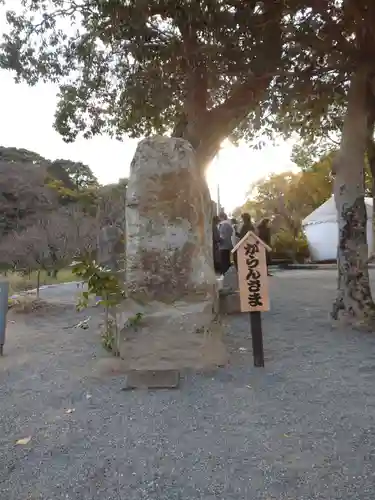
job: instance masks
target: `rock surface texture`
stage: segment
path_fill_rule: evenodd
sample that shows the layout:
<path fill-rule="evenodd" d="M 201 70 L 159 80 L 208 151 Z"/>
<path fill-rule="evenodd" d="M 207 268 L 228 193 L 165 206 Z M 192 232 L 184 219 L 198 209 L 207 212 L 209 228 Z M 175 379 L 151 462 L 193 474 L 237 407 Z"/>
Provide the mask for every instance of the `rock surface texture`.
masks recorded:
<path fill-rule="evenodd" d="M 212 213 L 212 204 L 206 182 L 196 163 L 194 151 L 188 142 L 182 139 L 157 136 L 140 141 L 132 162 L 127 192 L 126 215 L 126 282 L 129 299 L 128 317 L 136 311 L 143 313 L 144 317 L 135 334 L 127 321 L 121 321 L 127 325 L 123 330 L 123 343 L 120 355 L 128 361 L 132 369 L 151 369 L 202 366 L 202 355 L 218 327 L 215 319 L 218 306 L 218 296 L 215 274 L 213 268 L 211 223 Z"/>
<path fill-rule="evenodd" d="M 191 293 L 212 296 L 216 282 L 212 262 L 212 250 L 211 217 L 212 205 L 207 185 L 196 164 L 194 151 L 188 142 L 182 139 L 155 136 L 140 142 L 132 162 L 127 192 L 126 217 L 127 247 L 127 284 L 129 293 L 165 301 L 177 300 Z"/>

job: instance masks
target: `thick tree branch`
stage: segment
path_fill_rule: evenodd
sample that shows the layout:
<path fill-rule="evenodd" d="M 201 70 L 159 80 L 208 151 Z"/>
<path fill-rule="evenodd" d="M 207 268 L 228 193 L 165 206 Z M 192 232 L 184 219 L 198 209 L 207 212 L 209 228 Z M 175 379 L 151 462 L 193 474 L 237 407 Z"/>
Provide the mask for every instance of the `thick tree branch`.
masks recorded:
<path fill-rule="evenodd" d="M 193 20 L 178 16 L 176 23 L 180 31 L 182 38 L 184 64 L 186 75 L 186 89 L 185 112 L 189 120 L 195 120 L 205 112 L 207 108 L 208 96 L 208 86 L 206 62 L 201 52 L 196 31 L 193 24 Z"/>
<path fill-rule="evenodd" d="M 263 22 L 267 25 L 264 35 L 264 45 L 269 49 L 264 53 L 265 65 L 255 73 L 249 68 L 249 76 L 246 80 L 235 85 L 228 97 L 223 103 L 208 111 L 203 124 L 204 128 L 200 133 L 197 153 L 201 163 L 206 164 L 213 159 L 220 147 L 221 142 L 230 135 L 232 131 L 240 125 L 250 112 L 256 109 L 269 86 L 272 80 L 279 73 L 282 53 L 282 25 L 283 3 L 275 1 L 264 14 Z"/>
<path fill-rule="evenodd" d="M 209 113 L 210 120 L 214 122 L 221 120 L 229 121 L 238 120 L 242 121 L 246 117 L 250 110 L 254 107 L 254 103 L 258 104 L 260 98 L 267 89 L 273 77 L 276 73 L 264 75 L 258 77 L 254 76 L 250 76 L 247 81 L 236 86 L 228 97 L 227 100 L 220 105 L 212 109 Z"/>

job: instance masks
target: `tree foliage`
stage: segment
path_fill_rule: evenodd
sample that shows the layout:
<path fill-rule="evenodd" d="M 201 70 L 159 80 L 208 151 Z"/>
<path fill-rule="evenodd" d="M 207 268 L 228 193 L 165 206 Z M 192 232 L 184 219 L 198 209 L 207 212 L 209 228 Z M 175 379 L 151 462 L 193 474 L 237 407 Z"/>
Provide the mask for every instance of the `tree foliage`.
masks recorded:
<path fill-rule="evenodd" d="M 14 163 L 34 165 L 36 167 L 44 167 L 46 174 L 50 181 L 54 181 L 68 190 L 79 190 L 98 186 L 98 182 L 90 167 L 80 162 L 75 162 L 68 160 L 61 159 L 52 161 L 47 159 L 35 152 L 20 148 L 0 146 L 0 159 L 4 164 L 10 164 Z"/>
<path fill-rule="evenodd" d="M 56 116 L 56 127 L 66 140 L 74 140 L 81 132 L 86 138 L 104 131 L 121 137 L 124 132 L 134 137 L 173 130 L 175 135 L 189 138 L 205 163 L 217 152 L 221 140 L 226 136 L 251 138 L 257 128 L 273 136 L 276 131 L 289 135 L 296 131 L 309 143 L 337 139 L 335 132 L 341 128 L 350 76 L 358 64 L 370 64 L 373 59 L 375 9 L 372 0 L 322 1 L 311 0 L 227 2 L 220 0 L 183 1 L 157 0 L 150 2 L 130 0 L 80 0 L 22 0 L 23 9 L 17 13 L 8 10 L 9 33 L 5 35 L 0 56 L 0 66 L 15 71 L 17 79 L 33 84 L 40 80 L 58 82 L 61 90 Z M 7 5 L 10 10 L 13 4 L 8 0 Z"/>
<path fill-rule="evenodd" d="M 301 160 L 306 153 L 316 161 L 325 154 L 339 149 L 341 133 L 348 102 L 348 92 L 353 74 L 360 68 L 366 68 L 367 78 L 366 98 L 368 114 L 368 138 L 370 147 L 373 140 L 375 117 L 374 77 L 375 33 L 373 28 L 375 23 L 375 4 L 370 0 L 348 0 L 344 1 L 328 0 L 324 2 L 309 2 L 312 8 L 307 21 L 296 26 L 296 39 L 305 39 L 306 29 L 314 31 L 315 36 L 310 37 L 311 44 L 300 43 L 295 46 L 298 50 L 293 59 L 294 69 L 300 73 L 297 79 L 292 75 L 280 80 L 275 80 L 267 107 L 275 112 L 264 116 L 263 127 L 272 135 L 276 131 L 290 137 L 296 132 L 302 140 L 295 150 L 295 154 Z"/>
<path fill-rule="evenodd" d="M 34 165 L 25 163 L 4 163 L 4 160 L 0 164 L 0 239 L 13 230 L 20 230 L 32 223 L 39 217 L 42 212 L 48 212 L 57 207 L 57 200 L 54 192 L 45 185 L 46 171 L 43 167 L 36 168 Z"/>
<path fill-rule="evenodd" d="M 86 165 L 81 162 L 75 162 L 68 160 L 59 159 L 54 161 L 51 165 L 51 169 L 62 171 L 66 174 L 69 180 L 69 185 L 64 183 L 66 187 L 80 191 L 91 188 L 95 188 L 98 187 L 98 181 L 96 177 L 93 173 L 89 166 Z M 60 179 L 56 175 L 55 178 Z"/>
<path fill-rule="evenodd" d="M 293 33 L 314 35 L 307 10 L 302 18 L 300 12 L 308 2 L 292 1 L 287 3 L 271 0 L 258 1 L 158 0 L 151 2 L 128 0 L 85 0 L 77 1 L 45 0 L 22 0 L 23 10 L 17 13 L 9 10 L 6 17 L 12 29 L 5 35 L 0 58 L 0 67 L 16 71 L 17 80 L 34 84 L 40 80 L 60 83 L 60 93 L 55 125 L 66 141 L 74 140 L 79 133 L 87 137 L 105 131 L 120 138 L 124 132 L 133 137 L 173 131 L 174 135 L 187 138 L 195 147 L 202 162 L 207 163 L 216 153 L 223 139 L 240 128 L 250 114 L 253 118 L 262 114 L 261 105 L 271 84 L 294 68 L 292 62 L 299 50 Z M 11 1 L 6 4 L 11 9 Z"/>

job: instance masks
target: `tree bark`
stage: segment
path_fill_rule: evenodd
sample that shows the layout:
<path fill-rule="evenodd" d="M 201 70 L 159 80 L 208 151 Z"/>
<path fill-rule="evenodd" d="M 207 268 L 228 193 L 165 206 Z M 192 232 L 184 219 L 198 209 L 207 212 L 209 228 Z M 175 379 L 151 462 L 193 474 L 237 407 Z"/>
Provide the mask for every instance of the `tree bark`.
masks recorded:
<path fill-rule="evenodd" d="M 40 297 L 40 278 L 41 272 L 38 268 L 37 273 L 37 281 L 36 294 L 38 300 Z"/>
<path fill-rule="evenodd" d="M 369 131 L 371 135 L 368 140 L 368 144 L 367 153 L 370 171 L 371 173 L 371 190 L 373 203 L 372 216 L 372 241 L 371 256 L 373 259 L 375 252 L 375 145 L 374 141 L 372 137 L 373 133 L 373 126 Z"/>
<path fill-rule="evenodd" d="M 350 89 L 348 95 L 348 105 L 343 127 L 340 149 L 335 161 L 334 170 L 335 174 L 334 193 L 338 216 L 339 232 L 338 255 L 338 291 L 336 300 L 333 307 L 332 318 L 338 319 L 340 312 L 353 324 L 370 326 L 372 329 L 375 325 L 375 306 L 373 300 L 369 281 L 368 264 L 368 250 L 366 229 L 367 223 L 364 182 L 365 154 L 367 146 L 368 116 L 367 105 L 367 91 L 368 69 L 361 67 L 352 75 Z"/>
<path fill-rule="evenodd" d="M 233 90 L 231 94 L 224 103 L 210 110 L 202 110 L 199 115 L 195 112 L 194 117 L 186 113 L 181 116 L 172 134 L 175 137 L 180 137 L 189 141 L 195 150 L 197 155 L 197 161 L 203 172 L 215 157 L 219 151 L 222 143 L 246 118 L 250 112 L 256 109 L 266 93 L 273 76 L 271 73 L 266 76 L 250 78 L 248 82 L 240 85 Z"/>
<path fill-rule="evenodd" d="M 371 259 L 374 259 L 375 249 L 375 180 L 375 146 L 374 137 L 375 115 L 375 91 L 373 81 L 373 75 L 370 75 L 368 83 L 368 105 L 369 111 L 368 110 L 367 134 L 367 157 L 369 165 L 371 176 L 371 193 L 373 202 L 372 219 L 372 238 Z"/>

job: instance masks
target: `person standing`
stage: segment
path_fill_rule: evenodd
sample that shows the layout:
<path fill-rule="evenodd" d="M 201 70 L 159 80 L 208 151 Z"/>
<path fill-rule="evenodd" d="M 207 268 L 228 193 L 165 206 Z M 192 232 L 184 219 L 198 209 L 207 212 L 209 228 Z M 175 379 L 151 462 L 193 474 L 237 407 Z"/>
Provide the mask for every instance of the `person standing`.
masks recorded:
<path fill-rule="evenodd" d="M 232 243 L 233 247 L 237 244 L 238 240 L 238 230 L 237 232 L 238 224 L 236 218 L 231 218 L 230 220 L 232 227 L 233 231 L 232 236 Z"/>
<path fill-rule="evenodd" d="M 220 240 L 219 244 L 221 267 L 221 272 L 224 276 L 226 272 L 227 272 L 231 265 L 231 251 L 233 247 L 232 240 L 233 228 L 227 216 L 224 212 L 221 212 L 219 216 L 220 217 L 219 232 Z"/>
<path fill-rule="evenodd" d="M 220 274 L 221 274 L 221 267 L 220 250 L 219 246 L 220 242 L 220 235 L 218 227 L 219 222 L 219 218 L 216 214 L 212 220 L 212 233 L 213 243 L 213 257 L 214 267 L 215 273 Z"/>
<path fill-rule="evenodd" d="M 253 224 L 251 220 L 251 217 L 249 213 L 243 213 L 241 216 L 242 220 L 242 224 L 239 232 L 238 233 L 238 237 L 240 241 L 249 231 L 254 231 L 255 229 Z"/>
<path fill-rule="evenodd" d="M 257 234 L 262 241 L 269 246 L 271 246 L 271 235 L 270 220 L 267 218 L 263 218 L 257 227 Z M 271 263 L 271 255 L 269 251 L 266 251 L 266 256 L 267 270 Z M 268 276 L 272 276 L 270 272 L 268 270 L 267 272 Z"/>
<path fill-rule="evenodd" d="M 241 214 L 242 224 L 239 231 L 235 233 L 239 241 L 242 241 L 241 240 L 249 231 L 253 231 L 255 230 L 251 220 L 250 214 L 246 213 L 242 213 L 244 214 Z M 236 269 L 238 270 L 237 252 L 235 252 L 233 256 Z"/>

